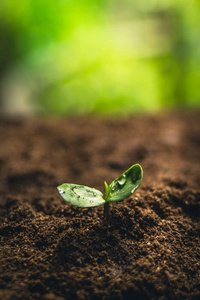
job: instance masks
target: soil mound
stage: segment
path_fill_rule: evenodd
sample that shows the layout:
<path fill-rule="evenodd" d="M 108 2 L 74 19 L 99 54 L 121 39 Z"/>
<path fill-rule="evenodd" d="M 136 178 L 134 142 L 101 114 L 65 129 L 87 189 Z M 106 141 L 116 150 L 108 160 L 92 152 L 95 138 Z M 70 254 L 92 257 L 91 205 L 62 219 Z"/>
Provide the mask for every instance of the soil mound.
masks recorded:
<path fill-rule="evenodd" d="M 122 120 L 81 117 L 58 120 L 16 120 L 0 119 L 0 240 L 0 299 L 8 300 L 19 299 L 42 299 L 47 300 L 84 299 L 197 299 L 200 295 L 200 192 L 199 188 L 200 176 L 200 111 L 194 112 L 173 112 L 161 115 L 145 116 L 141 115 Z M 81 184 L 96 188 L 104 192 L 104 181 L 111 182 L 132 165 L 140 162 L 144 172 L 144 178 L 140 187 L 129 199 L 111 204 L 111 217 L 107 226 L 103 221 L 103 206 L 83 209 L 71 206 L 59 196 L 56 187 L 65 182 Z"/>

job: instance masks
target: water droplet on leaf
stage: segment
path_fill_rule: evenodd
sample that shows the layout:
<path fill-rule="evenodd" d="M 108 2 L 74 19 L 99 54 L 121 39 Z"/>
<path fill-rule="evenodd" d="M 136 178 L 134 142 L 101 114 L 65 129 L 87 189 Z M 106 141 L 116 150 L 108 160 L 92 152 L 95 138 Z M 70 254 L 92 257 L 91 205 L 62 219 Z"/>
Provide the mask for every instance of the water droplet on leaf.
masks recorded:
<path fill-rule="evenodd" d="M 114 192 L 117 188 L 116 184 L 115 186 L 114 184 L 111 189 L 112 192 Z"/>
<path fill-rule="evenodd" d="M 117 181 L 120 186 L 123 186 L 126 182 L 126 175 L 124 174 L 117 180 L 119 181 Z"/>
<path fill-rule="evenodd" d="M 59 193 L 62 194 L 66 193 L 61 189 L 59 189 Z"/>
<path fill-rule="evenodd" d="M 131 193 L 134 193 L 136 189 L 137 188 L 133 188 L 131 191 Z"/>

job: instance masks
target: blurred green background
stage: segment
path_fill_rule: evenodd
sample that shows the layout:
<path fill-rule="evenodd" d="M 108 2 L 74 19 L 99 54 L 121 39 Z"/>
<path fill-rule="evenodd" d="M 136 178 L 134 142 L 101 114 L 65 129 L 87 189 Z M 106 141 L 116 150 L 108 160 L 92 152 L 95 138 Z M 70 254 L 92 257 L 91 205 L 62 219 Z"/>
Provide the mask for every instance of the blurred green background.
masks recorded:
<path fill-rule="evenodd" d="M 53 0 L 0 0 L 0 106 L 1 112 L 9 114 L 51 114 L 64 115 L 88 113 L 86 114 L 126 114 L 141 111 L 157 111 L 162 109 L 200 107 L 200 0 L 164 0 L 160 1 L 152 0 Z"/>

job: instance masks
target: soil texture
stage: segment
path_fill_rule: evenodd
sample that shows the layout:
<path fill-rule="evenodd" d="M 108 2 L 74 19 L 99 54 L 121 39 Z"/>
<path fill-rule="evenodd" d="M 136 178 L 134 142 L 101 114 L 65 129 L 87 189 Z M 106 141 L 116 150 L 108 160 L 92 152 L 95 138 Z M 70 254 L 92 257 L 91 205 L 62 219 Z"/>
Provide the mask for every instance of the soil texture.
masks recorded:
<path fill-rule="evenodd" d="M 31 299 L 54 300 L 76 299 L 200 299 L 200 192 L 199 188 L 200 176 L 200 111 L 188 112 L 173 112 L 157 115 L 135 115 L 123 120 L 88 117 L 73 117 L 66 119 L 47 119 L 13 120 L 4 118 L 0 120 L 0 300 Z M 107 225 L 103 220 L 103 206 L 92 208 L 77 208 L 64 201 L 58 193 L 56 187 L 64 182 L 82 184 L 104 191 L 104 181 L 110 183 L 132 165 L 137 163 L 142 165 L 144 173 L 144 179 L 137 191 L 129 198 L 111 205 L 111 217 Z"/>

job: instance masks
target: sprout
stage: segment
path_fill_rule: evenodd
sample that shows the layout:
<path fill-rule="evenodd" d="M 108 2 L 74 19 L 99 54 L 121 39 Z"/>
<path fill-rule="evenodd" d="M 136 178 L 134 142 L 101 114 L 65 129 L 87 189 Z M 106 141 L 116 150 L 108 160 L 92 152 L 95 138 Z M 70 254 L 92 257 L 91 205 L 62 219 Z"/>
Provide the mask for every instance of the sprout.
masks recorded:
<path fill-rule="evenodd" d="M 99 190 L 82 185 L 73 184 L 69 183 L 65 183 L 57 187 L 58 190 L 62 197 L 68 202 L 78 207 L 93 207 L 105 204 L 104 205 L 104 219 L 108 221 L 110 213 L 109 202 L 115 202 L 120 201 L 128 197 L 135 192 L 135 191 L 139 186 L 142 180 L 143 176 L 143 172 L 141 167 L 139 164 L 135 164 L 126 171 L 118 178 L 113 181 L 109 186 L 106 182 L 104 182 L 105 186 L 105 198 L 104 200 L 103 195 Z"/>

